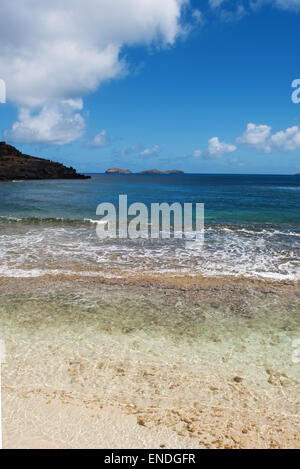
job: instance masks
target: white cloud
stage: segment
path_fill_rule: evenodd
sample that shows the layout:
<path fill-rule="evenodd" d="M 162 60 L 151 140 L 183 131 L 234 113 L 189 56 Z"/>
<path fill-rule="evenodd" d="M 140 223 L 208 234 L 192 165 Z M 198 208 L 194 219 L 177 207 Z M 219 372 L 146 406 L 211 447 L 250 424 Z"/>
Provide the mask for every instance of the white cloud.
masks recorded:
<path fill-rule="evenodd" d="M 226 154 L 231 153 L 237 150 L 236 146 L 230 143 L 221 142 L 218 137 L 214 137 L 209 140 L 208 145 L 208 153 L 210 157 L 215 158 L 220 157 Z"/>
<path fill-rule="evenodd" d="M 278 132 L 272 135 L 272 127 L 267 125 L 258 125 L 251 123 L 249 123 L 246 130 L 243 135 L 237 138 L 237 141 L 242 144 L 246 144 L 262 150 L 268 153 L 275 150 L 284 151 L 292 151 L 300 147 L 300 130 L 298 126 L 294 126 Z"/>
<path fill-rule="evenodd" d="M 4 136 L 9 140 L 16 143 L 32 143 L 32 142 L 49 144 L 62 145 L 70 143 L 78 139 L 83 135 L 85 128 L 85 123 L 83 118 L 79 112 L 83 107 L 82 100 L 67 100 L 44 105 L 38 113 L 32 112 L 26 108 L 21 108 L 19 112 L 18 121 L 14 123 L 10 131 L 4 132 Z"/>
<path fill-rule="evenodd" d="M 164 44 L 173 44 L 181 29 L 180 24 L 181 8 L 186 0 L 121 0 L 47 0 L 16 0 L 13 2 L 5 1 L 1 3 L 0 56 L 0 68 L 8 89 L 8 98 L 20 104 L 28 106 L 42 105 L 50 99 L 59 99 L 81 95 L 96 89 L 101 82 L 109 78 L 114 78 L 122 73 L 126 67 L 119 55 L 123 45 L 149 44 L 157 40 Z"/>
<path fill-rule="evenodd" d="M 111 144 L 111 140 L 106 130 L 104 128 L 101 132 L 94 136 L 94 137 L 89 143 L 88 141 L 88 145 L 94 147 L 103 148 L 108 146 Z"/>
<path fill-rule="evenodd" d="M 193 152 L 193 156 L 196 157 L 200 157 L 204 159 L 214 159 L 219 158 L 227 154 L 229 154 L 236 151 L 237 147 L 231 143 L 221 142 L 219 138 L 217 137 L 213 137 L 208 141 L 208 145 L 207 150 L 203 151 L 199 149 L 198 149 Z"/>
<path fill-rule="evenodd" d="M 63 105 L 58 103 L 70 99 L 76 99 L 96 90 L 103 81 L 122 76 L 127 70 L 127 65 L 121 54 L 123 46 L 148 45 L 155 43 L 165 45 L 174 43 L 178 35 L 182 33 L 184 28 L 180 24 L 183 5 L 187 4 L 189 0 L 84 0 L 17 0 L 13 2 L 1 1 L 0 56 L 1 78 L 5 80 L 7 87 L 7 98 L 22 108 L 21 118 L 11 130 L 12 134 L 17 132 L 19 137 L 23 134 L 28 139 L 34 122 L 43 120 L 46 125 L 44 114 L 46 108 L 58 106 L 56 113 L 61 114 Z M 75 129 L 71 132 L 73 136 L 78 128 L 78 114 L 74 119 Z M 40 112 L 39 117 L 32 118 L 31 112 L 34 108 Z M 41 131 L 33 131 L 32 135 L 40 139 Z M 70 128 L 70 119 L 66 117 Z M 25 121 L 28 127 L 25 132 Z"/>
<path fill-rule="evenodd" d="M 253 123 L 249 123 L 245 132 L 241 136 L 237 138 L 237 142 L 240 143 L 250 145 L 255 147 L 259 149 L 263 149 L 268 153 L 271 149 L 269 143 L 269 139 L 271 132 L 271 127 L 267 125 L 257 125 Z"/>
<path fill-rule="evenodd" d="M 244 133 L 235 140 L 240 144 L 245 145 L 270 153 L 274 151 L 283 151 L 281 152 L 293 151 L 300 148 L 300 128 L 296 126 L 291 127 L 273 134 L 272 133 L 272 127 L 268 125 L 258 125 L 253 123 L 249 123 Z M 230 143 L 221 142 L 217 136 L 208 140 L 208 148 L 204 151 L 197 149 L 193 152 L 193 156 L 205 159 L 214 159 L 236 151 L 238 147 Z"/>
<path fill-rule="evenodd" d="M 300 129 L 297 125 L 292 127 L 288 128 L 284 131 L 280 131 L 272 136 L 270 140 L 272 146 L 276 149 L 284 151 L 291 151 L 295 150 L 300 147 Z"/>
<path fill-rule="evenodd" d="M 148 156 L 156 154 L 160 151 L 160 147 L 157 145 L 155 145 L 151 148 L 147 148 L 139 153 L 141 154 L 139 155 L 144 156 Z"/>

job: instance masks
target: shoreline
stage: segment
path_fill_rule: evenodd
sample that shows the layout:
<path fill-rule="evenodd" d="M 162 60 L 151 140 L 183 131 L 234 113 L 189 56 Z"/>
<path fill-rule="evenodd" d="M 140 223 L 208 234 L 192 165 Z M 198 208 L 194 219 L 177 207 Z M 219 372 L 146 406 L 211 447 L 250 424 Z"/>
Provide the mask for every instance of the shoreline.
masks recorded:
<path fill-rule="evenodd" d="M 165 282 L 169 284 L 182 284 L 188 287 L 192 284 L 201 286 L 201 283 L 205 285 L 216 283 L 236 283 L 241 284 L 246 283 L 250 283 L 259 287 L 260 284 L 285 285 L 292 285 L 296 286 L 300 285 L 300 279 L 286 276 L 278 277 L 266 276 L 253 273 L 247 275 L 227 273 L 204 274 L 200 272 L 180 272 L 179 270 L 157 271 L 155 270 L 148 272 L 140 270 L 131 270 L 119 267 L 114 269 L 111 268 L 98 270 L 75 268 L 71 271 L 60 271 L 60 269 L 54 269 L 50 272 L 39 272 L 39 274 L 24 275 L 25 271 L 29 273 L 38 269 L 30 269 L 22 270 L 23 274 L 16 275 L 17 269 L 14 267 L 10 276 L 6 273 L 0 274 L 0 280 L 14 280 L 63 279 L 85 280 L 88 281 L 93 279 L 102 283 L 106 283 L 113 282 L 118 283 L 121 281 L 127 284 L 140 282 L 153 283 Z"/>

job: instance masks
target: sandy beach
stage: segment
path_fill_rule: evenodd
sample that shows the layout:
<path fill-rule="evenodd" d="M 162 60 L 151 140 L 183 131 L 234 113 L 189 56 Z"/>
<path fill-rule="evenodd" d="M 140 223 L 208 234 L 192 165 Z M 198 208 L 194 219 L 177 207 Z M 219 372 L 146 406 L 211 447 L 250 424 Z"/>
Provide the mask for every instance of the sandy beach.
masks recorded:
<path fill-rule="evenodd" d="M 1 310 L 0 320 L 7 351 L 7 363 L 2 365 L 3 407 L 3 442 L 5 448 L 220 448 L 300 448 L 300 432 L 299 365 L 292 361 L 292 341 L 300 337 L 299 308 L 299 285 L 289 281 L 279 282 L 243 279 L 191 277 L 187 276 L 143 275 L 124 278 L 89 278 L 75 275 L 19 279 L 0 278 Z M 272 309 L 272 323 L 268 320 Z"/>

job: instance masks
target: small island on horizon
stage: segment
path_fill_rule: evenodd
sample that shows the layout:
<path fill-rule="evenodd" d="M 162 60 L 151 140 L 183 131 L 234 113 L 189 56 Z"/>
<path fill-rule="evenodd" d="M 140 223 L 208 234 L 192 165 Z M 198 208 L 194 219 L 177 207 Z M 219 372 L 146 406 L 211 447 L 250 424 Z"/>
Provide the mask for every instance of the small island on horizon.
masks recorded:
<path fill-rule="evenodd" d="M 78 174 L 75 169 L 71 167 L 67 167 L 60 163 L 37 157 L 30 156 L 22 153 L 13 146 L 9 145 L 5 142 L 0 142 L 0 181 L 4 182 L 16 180 L 35 180 L 58 179 L 90 179 L 90 176 Z"/>
<path fill-rule="evenodd" d="M 127 169 L 113 168 L 106 170 L 105 174 L 138 174 L 142 175 L 153 174 L 163 175 L 180 174 L 184 174 L 184 171 L 180 170 L 171 170 L 163 171 L 156 169 L 147 170 L 135 173 Z"/>

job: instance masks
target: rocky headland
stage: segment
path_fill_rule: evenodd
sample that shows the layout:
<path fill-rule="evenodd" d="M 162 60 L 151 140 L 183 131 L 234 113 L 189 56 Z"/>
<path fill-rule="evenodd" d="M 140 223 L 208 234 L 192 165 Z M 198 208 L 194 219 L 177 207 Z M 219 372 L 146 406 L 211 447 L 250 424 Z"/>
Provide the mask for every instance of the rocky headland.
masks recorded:
<path fill-rule="evenodd" d="M 61 179 L 88 179 L 91 177 L 79 174 L 71 167 L 69 168 L 60 163 L 54 162 L 49 160 L 31 156 L 24 154 L 11 145 L 6 144 L 6 142 L 0 142 L 0 181 L 25 180 Z"/>

